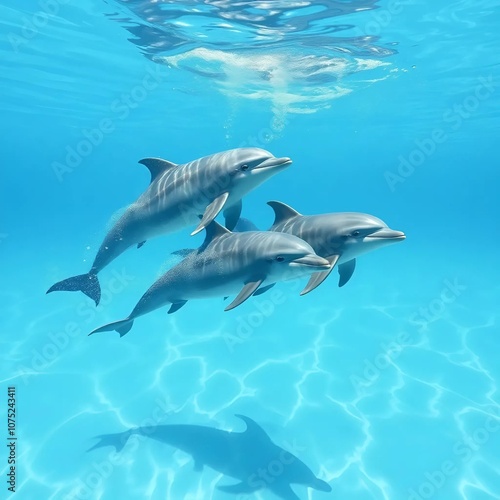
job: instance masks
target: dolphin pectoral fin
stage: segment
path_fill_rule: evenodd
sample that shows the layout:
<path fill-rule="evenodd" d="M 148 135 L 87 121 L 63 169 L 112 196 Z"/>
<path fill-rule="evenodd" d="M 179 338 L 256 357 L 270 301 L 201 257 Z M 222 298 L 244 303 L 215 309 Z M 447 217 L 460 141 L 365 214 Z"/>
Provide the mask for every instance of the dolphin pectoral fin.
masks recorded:
<path fill-rule="evenodd" d="M 276 282 L 271 284 L 264 287 L 258 288 L 253 294 L 253 296 L 258 296 L 266 292 L 270 289 L 275 286 Z"/>
<path fill-rule="evenodd" d="M 146 240 L 143 241 L 137 244 L 137 247 L 138 249 L 142 247 L 146 242 Z"/>
<path fill-rule="evenodd" d="M 301 291 L 300 296 L 304 295 L 310 292 L 319 286 L 329 275 L 332 271 L 334 267 L 340 256 L 339 255 L 335 255 L 327 258 L 331 266 L 328 270 L 320 272 L 314 273 L 311 275 L 310 279 L 305 288 Z"/>
<path fill-rule="evenodd" d="M 129 332 L 133 325 L 134 319 L 130 318 L 126 318 L 122 320 L 110 323 L 96 329 L 89 333 L 89 336 L 98 333 L 106 331 L 117 331 L 120 335 L 122 337 Z"/>
<path fill-rule="evenodd" d="M 173 303 L 172 304 L 168 312 L 168 314 L 171 314 L 176 312 L 177 311 L 187 303 L 187 300 L 182 300 L 184 301 L 181 301 Z"/>
<path fill-rule="evenodd" d="M 237 494 L 248 493 L 252 493 L 260 489 L 260 485 L 258 486 L 253 486 L 248 483 L 242 482 L 233 485 L 217 486 L 217 489 L 221 491 L 226 493 Z"/>
<path fill-rule="evenodd" d="M 319 491 L 327 492 L 331 492 L 332 488 L 327 482 L 322 480 L 318 478 L 314 478 L 316 479 L 309 486 Z"/>
<path fill-rule="evenodd" d="M 79 275 L 61 281 L 55 284 L 46 292 L 47 294 L 56 291 L 81 291 L 95 302 L 96 306 L 100 303 L 101 291 L 97 274 L 88 273 L 88 274 Z"/>
<path fill-rule="evenodd" d="M 262 284 L 263 280 L 256 281 L 250 282 L 244 286 L 238 295 L 229 306 L 228 306 L 223 310 L 228 311 L 240 305 L 251 296 L 252 296 L 257 289 Z"/>
<path fill-rule="evenodd" d="M 291 218 L 302 215 L 295 210 L 291 207 L 281 202 L 277 201 L 269 201 L 267 204 L 274 210 L 275 214 L 275 219 L 273 223 L 273 227 L 274 226 Z"/>
<path fill-rule="evenodd" d="M 176 167 L 177 165 L 171 162 L 158 158 L 143 158 L 139 162 L 147 167 L 150 172 L 151 176 L 151 183 L 161 174 L 166 170 L 170 168 Z"/>
<path fill-rule="evenodd" d="M 227 200 L 229 196 L 229 192 L 225 192 L 218 197 L 211 203 L 208 205 L 200 222 L 196 229 L 190 235 L 195 235 L 206 227 L 211 222 L 215 219 L 222 209 Z"/>
<path fill-rule="evenodd" d="M 224 210 L 223 214 L 225 219 L 225 225 L 228 230 L 233 231 L 240 217 L 242 209 L 242 201 L 240 201 L 228 208 Z"/>
<path fill-rule="evenodd" d="M 352 276 L 355 269 L 356 263 L 356 258 L 349 261 L 339 265 L 338 270 L 340 277 L 338 286 L 341 287 L 345 285 L 349 281 Z"/>
<path fill-rule="evenodd" d="M 285 483 L 276 481 L 276 482 L 269 485 L 268 487 L 275 495 L 284 500 L 300 500 L 300 498 L 290 487 L 289 483 Z"/>
<path fill-rule="evenodd" d="M 259 229 L 253 222 L 248 219 L 240 217 L 235 227 L 232 231 L 235 232 L 259 231 Z"/>

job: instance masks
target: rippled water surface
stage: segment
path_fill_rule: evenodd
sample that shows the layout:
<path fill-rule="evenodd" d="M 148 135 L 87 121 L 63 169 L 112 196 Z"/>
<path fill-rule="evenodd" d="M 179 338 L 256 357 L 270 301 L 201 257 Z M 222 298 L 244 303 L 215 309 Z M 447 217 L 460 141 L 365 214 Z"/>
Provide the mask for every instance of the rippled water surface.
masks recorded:
<path fill-rule="evenodd" d="M 1 498 L 72 500 L 99 499 L 280 499 L 272 490 L 285 477 L 283 461 L 264 460 L 267 489 L 231 495 L 217 488 L 237 482 L 175 447 L 141 435 L 116 454 L 111 446 L 92 449 L 98 435 L 120 433 L 136 427 L 183 424 L 244 432 L 243 414 L 258 423 L 274 443 L 295 455 L 333 489 L 330 493 L 291 484 L 295 494 L 281 493 L 283 499 L 500 499 L 499 313 L 500 295 L 498 256 L 500 89 L 500 8 L 495 1 L 454 0 L 446 4 L 418 1 L 238 1 L 54 0 L 25 3 L 0 1 L 2 43 L 0 62 L 3 166 L 0 203 L 2 399 L 4 435 L 8 434 L 8 387 L 15 387 L 16 493 L 8 492 L 9 448 L 0 454 Z M 359 257 L 352 280 L 340 289 L 336 270 L 312 294 L 298 296 L 308 279 L 282 284 L 226 313 L 223 297 L 193 301 L 171 316 L 163 308 L 138 319 L 131 332 L 122 338 L 114 332 L 87 337 L 94 328 L 125 316 L 155 279 L 180 261 L 172 252 L 201 245 L 204 234 L 189 237 L 190 230 L 156 238 L 123 254 L 101 273 L 102 298 L 99 307 L 80 293 L 44 293 L 54 282 L 87 271 L 107 230 L 148 185 L 149 173 L 139 159 L 158 156 L 180 164 L 222 150 L 253 145 L 293 159 L 293 164 L 244 198 L 243 216 L 265 230 L 274 222 L 268 200 L 279 200 L 306 214 L 355 211 L 373 214 L 406 235 L 406 241 Z M 251 462 L 266 441 L 253 438 L 240 454 L 242 462 Z M 229 466 L 222 444 L 215 456 Z"/>

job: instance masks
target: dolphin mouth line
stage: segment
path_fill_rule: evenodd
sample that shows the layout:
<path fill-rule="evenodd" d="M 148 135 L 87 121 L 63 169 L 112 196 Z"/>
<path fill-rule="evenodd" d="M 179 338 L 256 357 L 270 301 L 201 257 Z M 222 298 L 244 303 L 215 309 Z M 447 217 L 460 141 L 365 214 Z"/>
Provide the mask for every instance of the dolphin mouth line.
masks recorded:
<path fill-rule="evenodd" d="M 325 258 L 315 255 L 307 255 L 307 256 L 293 260 L 291 263 L 292 265 L 303 266 L 311 268 L 316 268 L 321 270 L 325 270 L 330 268 L 330 263 Z"/>
<path fill-rule="evenodd" d="M 386 230 L 382 229 L 384 230 L 376 231 L 375 233 L 365 236 L 365 238 L 380 239 L 386 239 L 397 240 L 397 241 L 406 239 L 406 236 L 404 232 L 393 230 Z"/>
<path fill-rule="evenodd" d="M 289 158 L 287 157 L 283 157 L 281 158 L 270 158 L 265 160 L 261 163 L 259 165 L 255 166 L 253 170 L 257 170 L 271 168 L 275 168 L 282 167 L 290 165 L 293 161 Z"/>

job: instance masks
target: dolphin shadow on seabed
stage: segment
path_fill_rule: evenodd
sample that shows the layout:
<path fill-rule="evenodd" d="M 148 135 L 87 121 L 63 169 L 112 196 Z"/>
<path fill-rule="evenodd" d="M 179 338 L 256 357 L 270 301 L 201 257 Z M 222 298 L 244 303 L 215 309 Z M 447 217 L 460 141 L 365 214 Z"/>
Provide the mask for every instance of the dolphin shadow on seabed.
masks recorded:
<path fill-rule="evenodd" d="M 164 425 L 139 427 L 120 433 L 96 436 L 100 441 L 87 451 L 106 446 L 113 446 L 117 452 L 122 450 L 130 437 L 134 435 L 142 435 L 180 449 L 193 457 L 195 471 L 201 471 L 205 465 L 216 471 L 241 481 L 233 485 L 217 486 L 219 490 L 227 493 L 238 494 L 253 493 L 262 489 L 267 489 L 283 500 L 300 500 L 290 487 L 291 484 L 298 484 L 329 493 L 332 489 L 328 483 L 318 478 L 314 474 L 304 463 L 291 453 L 276 445 L 257 423 L 245 415 L 235 415 L 245 422 L 247 427 L 244 432 L 232 432 L 199 425 Z"/>

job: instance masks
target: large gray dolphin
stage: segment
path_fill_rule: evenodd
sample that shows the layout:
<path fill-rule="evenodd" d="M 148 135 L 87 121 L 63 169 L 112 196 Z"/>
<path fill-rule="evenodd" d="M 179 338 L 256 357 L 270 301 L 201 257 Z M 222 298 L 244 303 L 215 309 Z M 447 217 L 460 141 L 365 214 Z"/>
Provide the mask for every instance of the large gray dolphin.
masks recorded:
<path fill-rule="evenodd" d="M 344 212 L 323 214 L 307 216 L 301 214 L 289 206 L 279 201 L 271 201 L 267 203 L 272 207 L 275 213 L 275 221 L 269 230 L 292 234 L 309 243 L 317 254 L 327 259 L 331 265 L 329 269 L 312 275 L 308 284 L 301 294 L 307 293 L 321 284 L 337 264 L 339 273 L 339 287 L 344 286 L 350 279 L 354 271 L 357 257 L 363 254 L 404 240 L 406 235 L 402 232 L 390 229 L 383 221 L 378 218 L 368 214 L 353 212 Z"/>
<path fill-rule="evenodd" d="M 290 158 L 275 158 L 270 152 L 257 148 L 239 148 L 204 157 L 188 163 L 179 165 L 157 158 L 147 158 L 139 161 L 149 169 L 152 181 L 146 190 L 124 213 L 108 233 L 101 245 L 89 273 L 69 278 L 55 284 L 46 292 L 61 291 L 81 291 L 95 301 L 96 305 L 99 303 L 101 292 L 97 274 L 114 259 L 133 245 L 142 246 L 147 239 L 162 234 L 171 233 L 192 225 L 198 225 L 192 234 L 200 233 L 223 209 L 227 227 L 232 230 L 238 221 L 241 211 L 241 198 L 275 174 L 291 164 Z"/>
<path fill-rule="evenodd" d="M 174 313 L 192 299 L 238 294 L 231 304 L 224 309 L 227 311 L 236 307 L 260 290 L 264 291 L 271 287 L 275 282 L 293 279 L 328 269 L 330 265 L 327 260 L 317 255 L 308 243 L 293 235 L 277 232 L 254 231 L 233 233 L 213 220 L 206 228 L 206 237 L 202 246 L 196 251 L 191 251 L 187 257 L 159 278 L 141 298 L 129 316 L 122 320 L 105 325 L 92 331 L 90 335 L 99 332 L 116 330 L 122 337 L 130 330 L 136 318 L 171 303 L 168 313 Z"/>
<path fill-rule="evenodd" d="M 331 492 L 331 486 L 326 482 L 316 477 L 309 467 L 291 453 L 276 445 L 259 425 L 247 416 L 235 415 L 246 423 L 247 429 L 243 432 L 231 432 L 198 425 L 169 425 L 147 426 L 131 429 L 122 433 L 102 435 L 98 436 L 99 442 L 87 451 L 106 446 L 113 446 L 117 452 L 121 451 L 131 436 L 136 435 L 144 436 L 180 449 L 193 457 L 196 471 L 201 471 L 205 465 L 240 482 L 233 485 L 217 487 L 223 492 L 237 494 L 247 494 L 266 488 L 284 500 L 300 500 L 291 488 L 290 484 L 299 484 L 325 492 Z"/>

